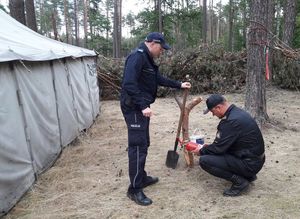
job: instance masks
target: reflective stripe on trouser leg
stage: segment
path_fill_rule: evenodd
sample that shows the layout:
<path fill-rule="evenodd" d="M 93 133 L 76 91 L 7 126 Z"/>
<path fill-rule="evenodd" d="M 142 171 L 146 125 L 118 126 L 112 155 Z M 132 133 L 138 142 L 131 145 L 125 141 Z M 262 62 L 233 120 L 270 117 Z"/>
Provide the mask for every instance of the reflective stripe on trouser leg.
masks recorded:
<path fill-rule="evenodd" d="M 147 153 L 148 147 L 146 146 L 132 146 L 128 148 L 129 166 L 129 175 L 132 189 L 137 189 L 137 190 L 142 188 L 142 184 L 143 180 L 145 177 L 145 173 L 144 168 L 146 160 Z"/>
<path fill-rule="evenodd" d="M 136 188 L 136 180 L 138 176 L 139 172 L 139 148 L 140 147 L 136 146 L 136 152 L 137 150 L 136 155 L 136 175 L 134 177 L 133 183 L 132 184 L 133 188 Z"/>

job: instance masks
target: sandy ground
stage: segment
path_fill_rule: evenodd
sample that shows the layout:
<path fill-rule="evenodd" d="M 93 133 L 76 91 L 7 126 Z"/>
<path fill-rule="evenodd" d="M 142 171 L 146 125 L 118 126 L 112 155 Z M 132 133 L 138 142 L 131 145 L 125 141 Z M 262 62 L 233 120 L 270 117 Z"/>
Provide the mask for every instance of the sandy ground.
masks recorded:
<path fill-rule="evenodd" d="M 179 109 L 174 98 L 158 99 L 152 107 L 155 114 L 151 120 L 151 142 L 146 167 L 148 174 L 160 177 L 159 183 L 145 189 L 145 193 L 155 202 L 151 206 L 145 207 L 137 205 L 126 197 L 126 190 L 129 183 L 127 165 L 127 131 L 119 107 L 118 101 L 102 101 L 101 114 L 91 129 L 87 133 L 82 135 L 76 143 L 66 148 L 53 167 L 39 177 L 38 181 L 5 218 L 104 218 L 218 218 L 300 218 L 300 142 L 300 93 L 272 88 L 268 88 L 267 95 L 268 114 L 275 125 L 270 125 L 262 129 L 266 147 L 266 162 L 256 181 L 252 183 L 247 193 L 239 197 L 230 198 L 221 196 L 223 191 L 230 183 L 207 174 L 197 165 L 193 168 L 187 168 L 181 150 L 177 169 L 169 169 L 165 165 L 167 151 L 173 148 L 179 113 Z M 198 128 L 204 133 L 206 143 L 213 141 L 219 119 L 210 115 L 202 115 L 205 103 L 199 103 L 190 114 L 190 131 Z M 242 107 L 244 101 L 244 93 L 225 95 L 230 102 Z M 198 157 L 195 157 L 195 163 L 198 164 Z"/>

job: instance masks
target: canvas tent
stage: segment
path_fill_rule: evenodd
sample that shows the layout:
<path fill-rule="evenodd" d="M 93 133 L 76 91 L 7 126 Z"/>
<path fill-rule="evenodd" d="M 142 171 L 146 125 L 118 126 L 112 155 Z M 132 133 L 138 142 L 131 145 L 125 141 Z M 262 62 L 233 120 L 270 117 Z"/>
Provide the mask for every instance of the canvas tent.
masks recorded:
<path fill-rule="evenodd" d="M 31 186 L 35 181 L 37 176 L 53 164 L 64 147 L 77 137 L 82 130 L 90 127 L 99 112 L 99 93 L 96 70 L 96 52 L 66 44 L 42 36 L 19 23 L 4 12 L 0 10 L 0 130 L 0 216 L 4 214 L 15 205 L 20 198 Z"/>

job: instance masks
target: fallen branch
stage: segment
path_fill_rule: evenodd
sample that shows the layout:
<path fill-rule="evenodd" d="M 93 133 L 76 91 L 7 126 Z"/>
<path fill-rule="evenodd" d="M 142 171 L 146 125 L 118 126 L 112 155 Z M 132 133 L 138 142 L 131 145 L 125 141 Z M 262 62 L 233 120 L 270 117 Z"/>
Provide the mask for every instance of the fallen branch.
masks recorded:
<path fill-rule="evenodd" d="M 198 98 L 195 98 L 189 103 L 185 106 L 183 117 L 182 128 L 183 143 L 189 142 L 190 141 L 189 132 L 189 115 L 191 110 L 198 104 L 202 101 L 202 98 L 200 97 L 196 97 Z M 192 153 L 188 151 L 184 148 L 184 155 L 187 166 L 192 167 L 194 166 L 194 158 L 193 153 Z M 175 96 L 175 99 L 177 103 L 179 106 L 180 110 L 183 110 L 183 105 L 181 101 L 179 100 L 178 96 Z"/>

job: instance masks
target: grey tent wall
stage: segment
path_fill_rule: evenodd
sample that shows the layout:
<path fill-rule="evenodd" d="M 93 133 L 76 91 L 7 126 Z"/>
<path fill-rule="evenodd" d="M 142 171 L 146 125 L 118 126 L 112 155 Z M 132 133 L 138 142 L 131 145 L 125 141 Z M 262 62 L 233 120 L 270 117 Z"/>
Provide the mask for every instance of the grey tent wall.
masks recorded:
<path fill-rule="evenodd" d="M 88 57 L 83 59 L 81 59 L 85 70 L 86 77 L 86 81 L 88 85 L 89 91 L 90 91 L 89 94 L 90 101 L 92 105 L 93 115 L 94 120 L 99 113 L 100 106 L 99 95 L 99 88 L 98 84 L 97 71 L 96 58 L 92 58 Z"/>
<path fill-rule="evenodd" d="M 24 110 L 28 128 L 30 141 L 30 145 L 37 174 L 39 174 L 50 167 L 59 155 L 61 150 L 58 120 L 56 110 L 56 104 L 55 93 L 53 85 L 53 78 L 49 62 L 26 62 L 23 64 L 19 62 L 15 62 L 14 65 L 17 78 L 17 82 L 22 93 L 22 102 L 24 106 Z"/>
<path fill-rule="evenodd" d="M 95 58 L 86 57 L 81 60 L 68 58 L 64 60 L 56 60 L 44 62 L 21 62 L 17 61 L 13 62 L 13 69 L 9 68 L 8 63 L 0 63 L 0 179 L 0 217 L 10 210 L 35 181 L 35 175 L 39 175 L 53 164 L 59 155 L 62 148 L 71 142 L 79 135 L 80 131 L 89 128 L 92 124 L 99 112 L 99 90 L 97 84 L 97 77 L 95 73 Z"/>
<path fill-rule="evenodd" d="M 73 141 L 79 134 L 81 130 L 79 128 L 77 112 L 75 108 L 75 103 L 73 92 L 73 87 L 70 79 L 72 72 L 70 72 L 68 68 L 65 60 L 54 60 L 53 63 L 53 69 L 55 81 L 54 85 L 56 89 L 57 94 L 58 116 L 61 129 L 61 139 L 63 147 L 67 145 Z"/>
<path fill-rule="evenodd" d="M 30 187 L 34 183 L 35 179 L 31 156 L 27 146 L 28 141 L 25 132 L 25 126 L 21 108 L 19 104 L 17 93 L 17 88 L 14 74 L 8 63 L 0 63 L 0 142 L 0 216 L 7 212 Z"/>
<path fill-rule="evenodd" d="M 94 105 L 92 103 L 92 97 L 91 93 L 90 84 L 88 72 L 88 70 L 87 70 L 85 62 L 81 56 L 82 69 L 84 73 L 85 79 L 86 84 L 88 89 L 88 99 L 91 106 L 91 115 L 93 119 L 94 117 Z"/>
<path fill-rule="evenodd" d="M 78 124 L 79 126 L 79 131 L 84 130 L 91 126 L 93 122 L 92 108 L 89 99 L 89 89 L 86 83 L 86 75 L 85 77 L 86 72 L 84 71 L 83 70 L 83 63 L 79 60 L 81 59 L 72 59 L 68 58 L 66 62 L 67 66 L 70 73 L 70 81 L 71 81 L 74 98 L 75 109 L 77 113 Z"/>

